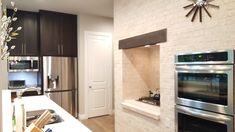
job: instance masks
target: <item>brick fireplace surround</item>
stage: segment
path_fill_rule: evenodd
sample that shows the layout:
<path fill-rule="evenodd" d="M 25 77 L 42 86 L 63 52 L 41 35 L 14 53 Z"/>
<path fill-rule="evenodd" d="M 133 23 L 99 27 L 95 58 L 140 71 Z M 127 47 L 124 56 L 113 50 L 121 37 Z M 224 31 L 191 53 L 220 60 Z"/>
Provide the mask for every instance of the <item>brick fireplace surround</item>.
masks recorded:
<path fill-rule="evenodd" d="M 115 75 L 114 79 L 115 91 L 115 132 L 175 132 L 175 113 L 174 106 L 175 102 L 174 100 L 175 96 L 174 81 L 174 54 L 181 52 L 189 52 L 213 50 L 235 49 L 235 0 L 217 0 L 213 1 L 213 4 L 219 5 L 221 9 L 208 8 L 213 18 L 209 18 L 204 11 L 203 14 L 203 22 L 200 24 L 198 15 L 193 23 L 189 19 L 184 16 L 189 12 L 181 7 L 191 3 L 189 0 L 114 0 L 114 69 Z M 130 72 L 130 74 L 126 74 L 125 71 L 134 71 L 136 70 L 124 51 L 118 49 L 118 41 L 127 38 L 154 31 L 159 30 L 164 28 L 168 28 L 167 43 L 162 43 L 160 47 L 160 81 L 161 97 L 160 120 L 158 121 L 144 116 L 128 110 L 124 109 L 121 104 L 125 99 L 124 95 L 125 95 L 124 91 L 130 87 L 134 87 L 143 84 L 144 82 L 140 81 L 138 72 Z M 132 78 L 139 80 L 137 81 L 133 80 Z"/>

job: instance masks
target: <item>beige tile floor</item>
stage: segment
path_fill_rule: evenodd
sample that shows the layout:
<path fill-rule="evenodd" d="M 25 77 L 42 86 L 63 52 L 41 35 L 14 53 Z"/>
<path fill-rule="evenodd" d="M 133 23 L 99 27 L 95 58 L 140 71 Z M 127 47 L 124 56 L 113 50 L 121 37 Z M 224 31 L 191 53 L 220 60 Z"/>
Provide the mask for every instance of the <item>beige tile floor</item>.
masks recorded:
<path fill-rule="evenodd" d="M 109 116 L 104 116 L 92 118 L 86 120 L 80 121 L 91 130 L 94 132 L 112 132 L 116 131 L 114 129 L 114 115 L 107 115 Z"/>

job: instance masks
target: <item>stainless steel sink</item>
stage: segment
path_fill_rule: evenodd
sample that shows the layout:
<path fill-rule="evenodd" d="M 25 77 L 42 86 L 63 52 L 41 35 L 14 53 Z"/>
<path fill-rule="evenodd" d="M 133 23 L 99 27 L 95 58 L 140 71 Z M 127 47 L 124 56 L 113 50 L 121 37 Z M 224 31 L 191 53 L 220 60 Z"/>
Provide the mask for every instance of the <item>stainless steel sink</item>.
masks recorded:
<path fill-rule="evenodd" d="M 42 110 L 30 111 L 26 112 L 26 123 L 27 127 L 32 123 L 36 121 L 44 112 L 46 110 L 48 110 L 52 113 L 53 117 L 51 119 L 46 125 L 51 124 L 59 123 L 65 121 L 57 114 L 56 114 L 54 110 L 49 109 L 46 109 Z"/>

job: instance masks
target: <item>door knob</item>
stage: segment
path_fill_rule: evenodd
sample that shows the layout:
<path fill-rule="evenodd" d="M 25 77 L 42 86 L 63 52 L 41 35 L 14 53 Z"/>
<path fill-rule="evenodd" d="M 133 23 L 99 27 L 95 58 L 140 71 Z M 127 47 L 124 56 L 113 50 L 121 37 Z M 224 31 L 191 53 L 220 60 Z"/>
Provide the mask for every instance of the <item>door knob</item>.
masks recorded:
<path fill-rule="evenodd" d="M 92 86 L 89 86 L 89 88 L 92 88 Z"/>

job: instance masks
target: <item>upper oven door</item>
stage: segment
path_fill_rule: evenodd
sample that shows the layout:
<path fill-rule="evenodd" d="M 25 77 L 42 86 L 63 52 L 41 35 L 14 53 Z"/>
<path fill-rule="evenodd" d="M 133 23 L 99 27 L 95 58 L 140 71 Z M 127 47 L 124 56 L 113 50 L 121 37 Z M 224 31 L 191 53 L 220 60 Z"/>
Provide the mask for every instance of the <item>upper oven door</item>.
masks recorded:
<path fill-rule="evenodd" d="M 176 106 L 176 123 L 177 127 L 176 132 L 233 132 L 233 124 L 234 124 L 232 116 L 228 116 L 221 114 L 205 111 L 199 110 L 181 106 Z"/>
<path fill-rule="evenodd" d="M 233 115 L 233 65 L 182 65 L 180 66 L 176 66 L 176 72 L 175 76 L 176 80 L 176 103 L 178 104 L 192 107 L 226 114 Z"/>

